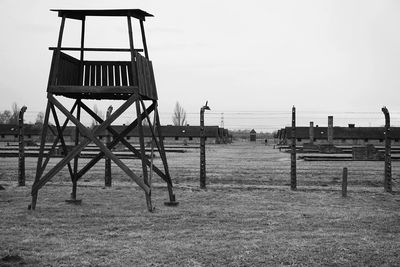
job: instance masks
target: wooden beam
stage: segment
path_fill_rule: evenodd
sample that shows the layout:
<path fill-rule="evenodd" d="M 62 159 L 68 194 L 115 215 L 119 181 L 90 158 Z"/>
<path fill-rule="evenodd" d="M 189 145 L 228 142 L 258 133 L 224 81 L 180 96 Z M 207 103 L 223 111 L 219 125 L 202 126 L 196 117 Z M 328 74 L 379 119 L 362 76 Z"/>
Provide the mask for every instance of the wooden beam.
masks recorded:
<path fill-rule="evenodd" d="M 50 86 L 48 92 L 55 94 L 66 94 L 70 93 L 93 94 L 132 94 L 136 92 L 137 92 L 138 88 L 137 86 Z"/>
<path fill-rule="evenodd" d="M 142 40 L 144 49 L 145 56 L 148 60 L 149 58 L 149 57 L 147 45 L 145 33 L 144 27 L 144 23 L 143 20 L 140 20 L 140 24 Z"/>
<path fill-rule="evenodd" d="M 82 51 L 101 52 L 129 52 L 132 50 L 129 48 L 84 48 L 82 49 L 78 47 L 60 47 L 60 50 L 63 51 Z M 57 50 L 57 47 L 49 47 L 49 50 Z M 135 49 L 136 52 L 143 52 L 143 49 Z"/>
<path fill-rule="evenodd" d="M 45 141 L 47 133 L 50 109 L 50 101 L 48 101 L 46 108 L 43 127 L 42 130 L 41 137 L 41 141 L 38 159 L 37 164 L 35 179 L 31 190 L 32 200 L 31 205 L 27 208 L 34 210 L 36 206 L 37 199 L 38 193 L 38 184 L 40 181 L 41 172 L 42 168 L 42 163 L 44 151 Z"/>
<path fill-rule="evenodd" d="M 68 150 L 65 143 L 63 135 L 63 131 L 61 130 L 57 114 L 53 104 L 51 104 L 50 107 L 53 114 L 53 118 L 56 125 L 57 134 L 60 140 L 64 153 L 64 155 L 66 155 L 68 154 Z M 72 181 L 73 179 L 73 171 L 70 163 L 67 164 L 71 179 Z"/>
<path fill-rule="evenodd" d="M 52 73 L 51 82 L 50 84 L 54 85 L 56 83 L 56 79 L 58 75 L 59 68 L 59 64 L 61 51 L 60 49 L 61 49 L 63 34 L 65 23 L 66 18 L 63 15 L 62 19 L 59 32 L 59 35 L 57 47 L 55 51 L 55 54 L 54 69 Z"/>
<path fill-rule="evenodd" d="M 74 157 L 74 173 L 72 181 L 72 186 L 71 199 L 76 200 L 77 186 L 78 177 L 77 172 L 78 174 L 78 168 L 79 154 Z M 81 113 L 81 103 L 82 103 L 80 99 L 77 99 L 76 103 L 77 105 L 77 112 L 76 117 L 78 121 L 80 121 Z M 80 134 L 78 127 L 76 127 L 75 132 L 75 146 L 77 146 L 79 144 Z M 73 113 L 71 112 L 70 112 L 71 114 Z"/>

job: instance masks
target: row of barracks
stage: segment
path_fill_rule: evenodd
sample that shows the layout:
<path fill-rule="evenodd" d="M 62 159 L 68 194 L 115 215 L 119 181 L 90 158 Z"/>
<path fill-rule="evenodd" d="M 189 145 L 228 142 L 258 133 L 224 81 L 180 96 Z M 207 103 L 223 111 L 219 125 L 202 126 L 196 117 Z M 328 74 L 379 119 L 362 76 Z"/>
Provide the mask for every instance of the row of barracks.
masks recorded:
<path fill-rule="evenodd" d="M 328 116 L 328 127 L 319 127 L 317 124 L 315 127 L 312 121 L 308 127 L 296 127 L 296 144 L 301 146 L 305 144 L 325 145 L 328 144 L 338 146 L 361 146 L 368 145 L 383 146 L 385 138 L 384 127 L 356 127 L 355 124 L 350 124 L 346 127 L 341 127 L 333 126 L 333 116 Z M 291 145 L 292 139 L 292 127 L 286 127 L 277 131 L 276 137 L 279 145 Z M 400 127 L 390 127 L 390 137 L 392 145 L 400 145 Z"/>
<path fill-rule="evenodd" d="M 179 126 L 167 125 L 165 126 L 161 126 L 161 130 L 165 143 L 182 144 L 200 143 L 200 126 Z M 207 143 L 223 144 L 232 142 L 232 136 L 227 129 L 221 128 L 218 126 L 205 126 L 205 138 Z M 0 144 L 5 145 L 12 143 L 17 143 L 19 139 L 19 130 L 17 125 L 9 124 L 0 124 Z M 41 133 L 41 128 L 30 124 L 24 124 L 24 140 L 26 143 L 34 145 L 40 143 Z M 75 136 L 75 127 L 68 126 L 64 131 L 64 138 L 67 143 L 73 144 Z M 139 133 L 137 128 L 134 128 L 125 138 L 131 143 L 139 143 Z M 151 128 L 144 126 L 143 129 L 146 142 L 151 142 Z M 112 136 L 105 130 L 100 132 L 97 137 L 105 142 L 109 135 L 112 141 Z M 121 132 L 125 129 L 126 125 L 122 125 L 113 127 L 117 132 Z M 54 135 L 49 135 L 46 141 L 51 141 L 54 139 Z M 49 131 L 55 133 L 55 127 Z"/>

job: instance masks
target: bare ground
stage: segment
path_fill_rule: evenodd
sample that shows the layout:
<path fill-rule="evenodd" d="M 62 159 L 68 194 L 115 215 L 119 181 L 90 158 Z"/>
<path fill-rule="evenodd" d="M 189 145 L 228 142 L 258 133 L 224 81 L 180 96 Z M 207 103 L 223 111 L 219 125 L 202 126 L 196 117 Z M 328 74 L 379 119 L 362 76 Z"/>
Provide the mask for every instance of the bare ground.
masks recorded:
<path fill-rule="evenodd" d="M 158 177 L 154 178 L 153 201 L 157 209 L 152 213 L 147 212 L 143 192 L 135 185 L 117 168 L 113 168 L 113 187 L 105 189 L 103 185 L 104 170 L 102 162 L 83 178 L 78 189 L 78 197 L 84 201 L 78 206 L 65 204 L 71 190 L 67 170 L 63 171 L 39 191 L 38 205 L 36 211 L 28 211 L 30 187 L 34 175 L 36 160 L 27 159 L 27 187 L 16 187 L 17 159 L 2 159 L 0 166 L 0 184 L 6 188 L 0 192 L 0 266 L 22 265 L 27 266 L 248 266 L 282 265 L 307 266 L 396 266 L 400 260 L 400 196 L 397 192 L 400 162 L 393 162 L 394 194 L 384 193 L 382 188 L 383 162 L 308 162 L 298 161 L 298 191 L 289 190 L 289 155 L 259 144 L 240 143 L 231 145 L 208 146 L 207 157 L 208 191 L 203 191 L 198 188 L 199 151 L 193 149 L 183 154 L 173 153 L 168 155 L 169 165 L 174 182 L 177 199 L 180 203 L 178 207 L 167 207 L 162 204 L 169 199 L 165 187 Z M 341 198 L 340 185 L 342 167 L 349 167 L 349 190 L 347 198 Z M 139 170 L 139 161 L 125 161 Z"/>

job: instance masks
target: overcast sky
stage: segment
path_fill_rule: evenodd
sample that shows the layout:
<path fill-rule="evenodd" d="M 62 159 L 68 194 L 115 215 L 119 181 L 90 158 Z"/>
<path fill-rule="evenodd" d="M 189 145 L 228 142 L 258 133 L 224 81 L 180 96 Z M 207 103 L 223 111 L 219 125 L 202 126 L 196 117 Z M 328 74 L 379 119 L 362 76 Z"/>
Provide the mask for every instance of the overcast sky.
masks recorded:
<path fill-rule="evenodd" d="M 400 35 L 398 29 L 400 22 L 400 1 L 342 0 L 329 1 L 319 0 L 297 0 L 195 1 L 171 0 L 143 1 L 23 0 L 0 0 L 0 29 L 1 33 L 0 66 L 0 110 L 10 109 L 13 102 L 28 107 L 26 119 L 33 121 L 39 111 L 43 111 L 46 104 L 46 89 L 51 57 L 48 46 L 56 46 L 60 20 L 50 8 L 66 8 L 71 9 L 140 8 L 155 16 L 146 20 L 145 25 L 150 57 L 153 62 L 159 96 L 159 107 L 163 124 L 170 124 L 174 105 L 178 100 L 188 113 L 188 122 L 193 125 L 199 124 L 199 109 L 207 99 L 212 110 L 206 114 L 206 124 L 220 125 L 223 112 L 224 127 L 272 131 L 291 123 L 291 106 L 296 105 L 298 125 L 308 125 L 310 120 L 324 127 L 327 123 L 327 115 L 334 115 L 334 125 L 353 123 L 359 126 L 378 126 L 385 123 L 381 108 L 387 106 L 392 116 L 392 123 L 400 125 L 399 93 L 400 83 Z M 128 47 L 128 40 L 126 19 L 106 19 L 100 20 L 92 18 L 87 21 L 86 46 Z M 79 22 L 67 20 L 64 45 L 79 46 Z M 110 102 L 100 101 L 95 104 L 105 111 Z"/>

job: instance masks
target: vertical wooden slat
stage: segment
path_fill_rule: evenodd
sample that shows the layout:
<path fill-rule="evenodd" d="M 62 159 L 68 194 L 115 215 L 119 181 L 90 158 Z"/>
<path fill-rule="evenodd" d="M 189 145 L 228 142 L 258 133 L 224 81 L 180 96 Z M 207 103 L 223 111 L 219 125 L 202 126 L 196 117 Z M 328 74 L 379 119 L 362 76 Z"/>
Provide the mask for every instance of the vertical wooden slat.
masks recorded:
<path fill-rule="evenodd" d="M 128 73 L 127 71 L 129 81 L 129 85 L 132 86 L 136 85 L 134 84 L 134 80 L 133 78 L 134 72 L 132 70 L 132 64 L 128 64 L 127 66 L 128 70 L 127 69 Z"/>
<path fill-rule="evenodd" d="M 140 54 L 141 60 L 141 65 L 142 81 L 143 95 L 147 96 L 148 95 L 148 91 L 146 79 L 146 61 Z"/>
<path fill-rule="evenodd" d="M 106 64 L 102 64 L 101 68 L 102 70 L 102 84 L 100 85 L 104 86 L 108 86 L 107 75 L 108 77 L 107 72 L 108 74 L 107 70 L 107 66 Z"/>
<path fill-rule="evenodd" d="M 79 74 L 78 80 L 79 85 L 85 84 L 84 83 L 84 76 L 83 78 L 84 72 L 84 46 L 85 28 L 85 16 L 82 20 L 81 29 L 81 44 L 80 57 Z"/>
<path fill-rule="evenodd" d="M 114 82 L 114 66 L 112 64 L 108 64 L 108 76 L 109 86 L 113 86 L 115 85 Z"/>
<path fill-rule="evenodd" d="M 142 65 L 142 59 L 139 53 L 136 54 L 137 77 L 138 81 L 139 93 L 143 95 L 144 91 L 143 90 L 144 87 L 143 82 Z"/>
<path fill-rule="evenodd" d="M 126 64 L 121 64 L 121 82 L 123 86 L 127 86 L 128 85 L 127 72 Z"/>
<path fill-rule="evenodd" d="M 101 86 L 101 66 L 100 64 L 96 64 L 96 86 Z"/>
<path fill-rule="evenodd" d="M 158 98 L 156 85 L 155 80 L 154 72 L 153 68 L 152 63 L 153 62 L 149 61 L 149 64 L 152 83 L 152 91 L 151 96 L 153 100 L 157 100 Z"/>
<path fill-rule="evenodd" d="M 90 64 L 90 86 L 95 86 L 95 73 L 96 69 L 94 64 Z"/>
<path fill-rule="evenodd" d="M 119 86 L 121 85 L 120 78 L 120 66 L 117 64 L 115 64 L 115 86 Z"/>
<path fill-rule="evenodd" d="M 151 97 L 151 90 L 152 92 L 151 86 L 151 82 L 149 66 L 149 62 L 146 58 L 145 61 L 145 72 L 146 88 L 146 95 L 150 97 Z"/>
<path fill-rule="evenodd" d="M 85 63 L 84 66 L 84 84 L 85 86 L 89 86 L 90 84 L 90 65 Z"/>

